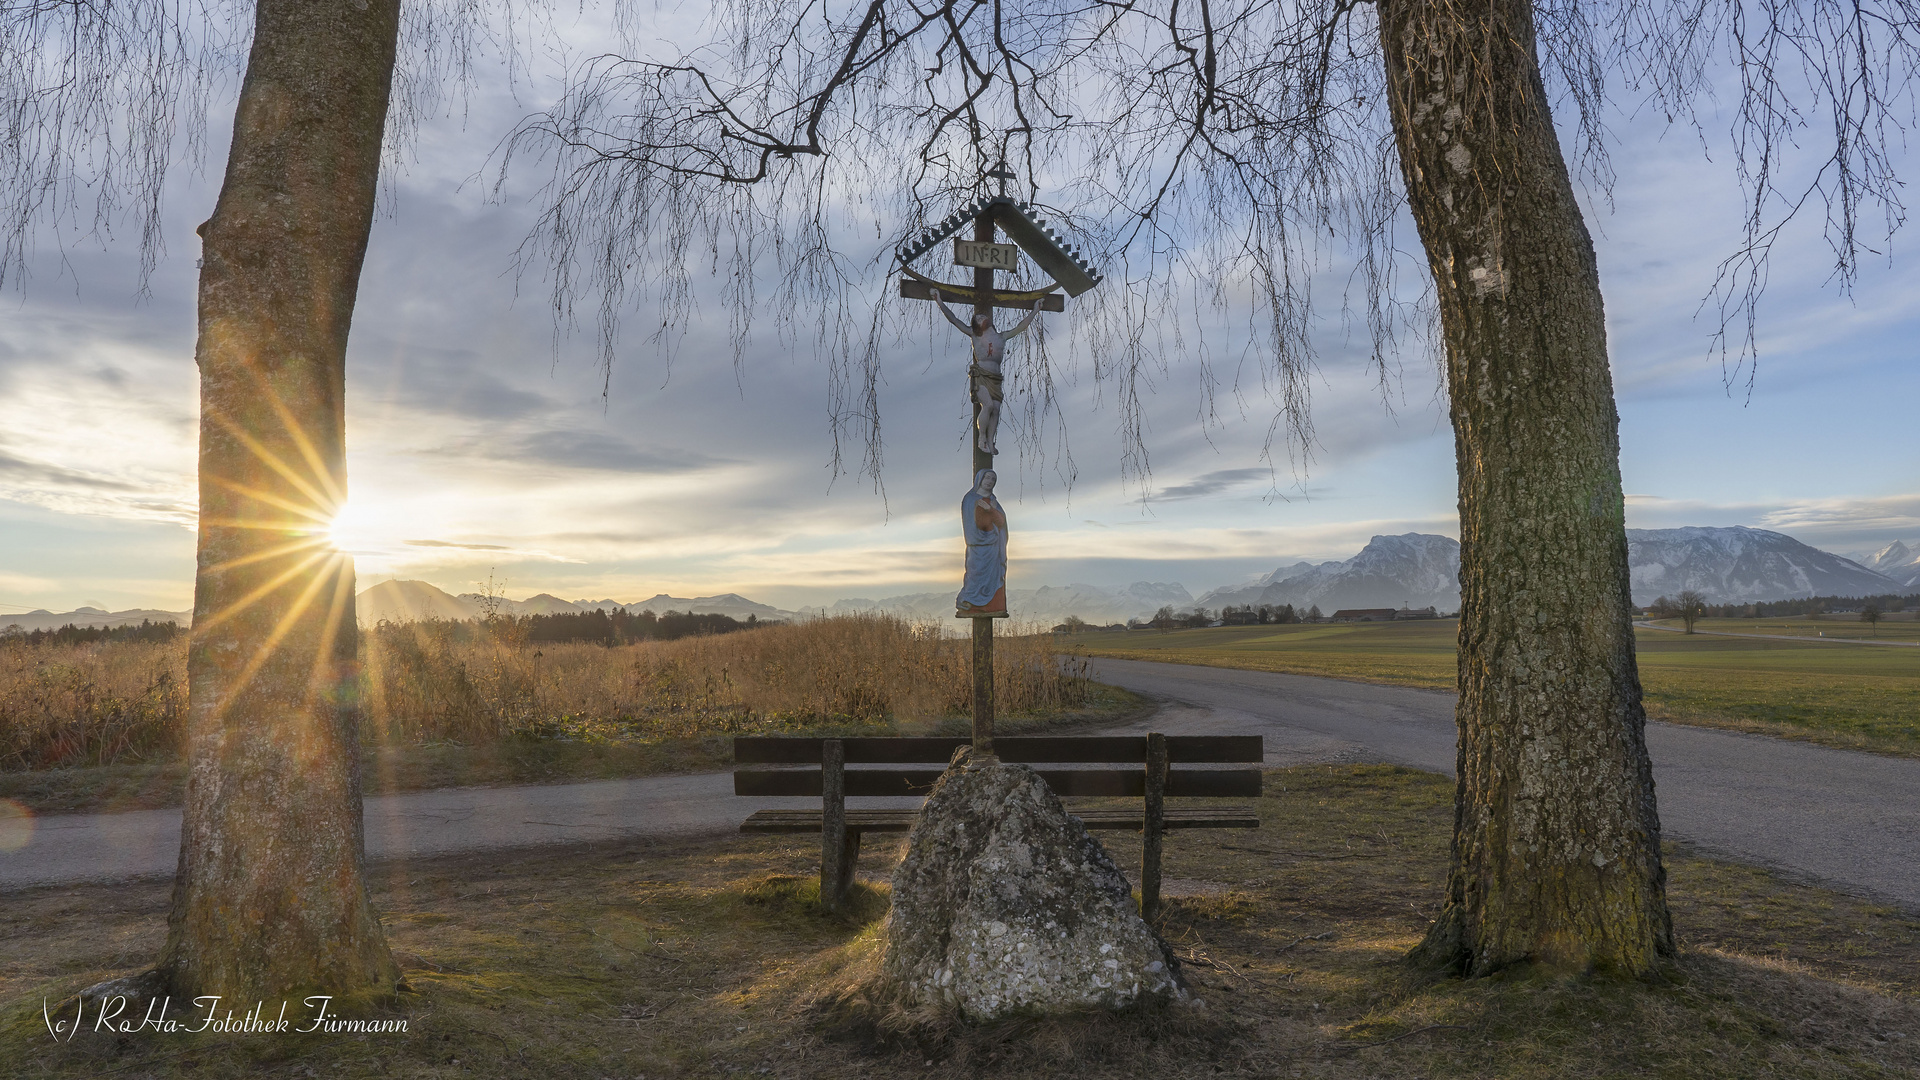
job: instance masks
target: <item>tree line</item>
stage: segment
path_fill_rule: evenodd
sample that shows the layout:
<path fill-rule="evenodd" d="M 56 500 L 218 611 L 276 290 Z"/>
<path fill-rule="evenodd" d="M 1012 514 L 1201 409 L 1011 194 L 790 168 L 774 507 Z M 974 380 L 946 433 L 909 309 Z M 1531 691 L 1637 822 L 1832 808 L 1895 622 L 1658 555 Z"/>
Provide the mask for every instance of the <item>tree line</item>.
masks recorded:
<path fill-rule="evenodd" d="M 1920 605 L 1920 593 L 1901 595 L 1892 593 L 1861 597 L 1830 595 L 1762 602 L 1713 604 L 1697 591 L 1685 590 L 1673 597 L 1659 596 L 1645 610 L 1653 618 L 1682 619 L 1689 634 L 1700 618 L 1741 618 L 1754 619 L 1805 616 L 1814 617 L 1831 612 L 1858 612 L 1864 621 L 1877 622 L 1883 614 L 1902 611 L 1911 606 Z"/>
<path fill-rule="evenodd" d="M 778 625 L 777 621 L 762 622 L 752 614 L 744 622 L 723 614 L 668 611 L 662 616 L 650 610 L 632 613 L 623 609 L 607 610 L 596 609 L 584 612 L 541 614 L 512 619 L 531 643 L 592 643 L 610 647 L 646 641 L 668 641 L 688 637 L 723 634 L 770 625 Z"/>
<path fill-rule="evenodd" d="M 64 645 L 80 645 L 107 642 L 163 643 L 172 641 L 184 634 L 185 630 L 172 620 L 158 623 L 143 619 L 137 626 L 131 624 L 114 627 L 86 627 L 70 624 L 54 629 L 23 630 L 16 625 L 0 630 L 0 644 L 37 646 L 45 644 Z"/>

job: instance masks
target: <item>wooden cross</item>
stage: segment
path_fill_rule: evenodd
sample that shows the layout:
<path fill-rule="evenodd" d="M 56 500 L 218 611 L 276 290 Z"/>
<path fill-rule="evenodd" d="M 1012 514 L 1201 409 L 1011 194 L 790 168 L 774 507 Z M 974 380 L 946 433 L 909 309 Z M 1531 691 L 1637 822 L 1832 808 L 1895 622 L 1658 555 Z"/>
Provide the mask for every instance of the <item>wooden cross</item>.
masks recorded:
<path fill-rule="evenodd" d="M 1029 216 L 1026 205 L 1007 196 L 1007 182 L 1015 176 L 1002 161 L 985 175 L 999 181 L 999 195 L 981 201 L 947 219 L 899 252 L 902 274 L 900 291 L 903 298 L 933 300 L 936 288 L 943 297 L 971 304 L 975 320 L 997 307 L 1030 311 L 1037 310 L 1064 311 L 1065 294 L 1077 296 L 1100 283 L 1091 266 L 1041 221 Z M 960 615 L 973 621 L 973 763 L 982 765 L 998 761 L 994 753 L 993 619 L 1008 616 L 1004 612 Z M 972 240 L 955 239 L 954 262 L 974 269 L 971 287 L 943 283 L 913 270 L 909 264 L 937 244 L 960 231 L 970 221 L 973 226 Z M 1016 271 L 1022 250 L 1055 280 L 1044 288 L 1030 291 L 1003 291 L 995 288 L 995 270 Z M 980 448 L 980 403 L 972 390 L 970 375 L 969 398 L 973 400 L 972 477 L 993 466 L 993 456 Z M 1004 228 L 1012 243 L 997 243 L 996 233 Z"/>

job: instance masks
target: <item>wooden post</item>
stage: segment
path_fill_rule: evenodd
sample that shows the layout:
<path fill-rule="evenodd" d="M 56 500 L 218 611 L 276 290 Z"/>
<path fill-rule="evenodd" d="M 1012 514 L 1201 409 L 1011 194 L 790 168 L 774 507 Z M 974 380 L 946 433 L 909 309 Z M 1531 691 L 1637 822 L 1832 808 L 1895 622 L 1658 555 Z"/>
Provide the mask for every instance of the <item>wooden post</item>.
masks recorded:
<path fill-rule="evenodd" d="M 975 267 L 973 281 L 976 297 L 973 313 L 975 318 L 982 316 L 992 317 L 991 293 L 994 286 L 994 269 Z M 993 456 L 980 450 L 978 438 L 980 406 L 969 379 L 969 395 L 973 400 L 973 472 L 969 475 L 977 475 L 980 470 L 993 468 Z M 996 228 L 989 214 L 983 214 L 975 220 L 974 240 L 991 244 L 995 240 Z"/>
<path fill-rule="evenodd" d="M 997 761 L 994 744 L 993 618 L 973 618 L 973 673 L 972 760 L 976 765 Z"/>
<path fill-rule="evenodd" d="M 973 622 L 973 680 L 972 763 L 985 764 L 997 761 L 993 743 L 994 711 L 993 660 L 993 618 L 974 618 Z M 994 271 L 990 268 L 974 268 L 974 283 L 976 292 L 975 317 L 992 316 L 991 293 L 994 286 Z M 994 465 L 993 456 L 979 449 L 979 402 L 969 378 L 969 395 L 973 400 L 973 424 L 969 440 L 973 450 L 973 475 Z M 994 242 L 996 227 L 990 216 L 984 214 L 975 220 L 974 239 L 980 242 Z"/>
<path fill-rule="evenodd" d="M 838 912 L 844 908 L 846 886 L 851 877 L 850 868 L 846 866 L 848 829 L 846 825 L 844 767 L 845 745 L 840 739 L 823 739 L 822 744 L 822 823 L 821 904 L 827 911 Z"/>
<path fill-rule="evenodd" d="M 1164 824 L 1164 798 L 1168 769 L 1168 752 L 1165 734 L 1151 732 L 1147 738 L 1142 868 L 1141 875 L 1141 914 L 1150 923 L 1157 919 L 1160 912 L 1162 839 Z"/>

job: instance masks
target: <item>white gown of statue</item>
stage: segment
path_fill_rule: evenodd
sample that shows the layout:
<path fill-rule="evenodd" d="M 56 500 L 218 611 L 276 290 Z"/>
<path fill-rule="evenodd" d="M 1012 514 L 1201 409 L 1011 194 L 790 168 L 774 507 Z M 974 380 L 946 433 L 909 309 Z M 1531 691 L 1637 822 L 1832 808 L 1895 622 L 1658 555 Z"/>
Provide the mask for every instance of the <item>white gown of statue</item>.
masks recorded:
<path fill-rule="evenodd" d="M 983 495 L 980 489 L 982 481 L 992 471 L 983 469 L 976 473 L 974 486 L 962 499 L 961 514 L 966 545 L 965 575 L 962 589 L 957 597 L 956 608 L 967 605 L 985 609 L 1005 587 L 1007 566 L 1007 531 L 1002 525 L 983 529 L 976 524 L 974 512 L 976 505 L 984 498 L 992 511 L 999 512 L 1003 509 L 990 491 Z"/>

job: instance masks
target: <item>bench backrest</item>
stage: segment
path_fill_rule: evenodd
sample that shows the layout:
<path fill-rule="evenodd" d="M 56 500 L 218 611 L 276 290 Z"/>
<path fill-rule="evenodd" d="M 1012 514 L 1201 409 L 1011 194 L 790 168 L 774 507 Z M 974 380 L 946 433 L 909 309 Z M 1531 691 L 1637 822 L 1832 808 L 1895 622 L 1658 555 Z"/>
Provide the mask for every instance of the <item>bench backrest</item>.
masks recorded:
<path fill-rule="evenodd" d="M 994 739 L 994 750 L 1003 762 L 1031 764 L 1128 764 L 1133 768 L 1036 769 L 1056 796 L 1147 796 L 1149 736 L 1007 736 Z M 1249 769 L 1166 769 L 1165 796 L 1250 798 L 1261 794 L 1262 736 L 1163 736 L 1169 765 L 1256 764 Z M 735 737 L 734 794 L 744 796 L 822 796 L 822 759 L 825 737 Z M 965 737 L 855 737 L 839 739 L 846 764 L 946 764 L 957 749 L 970 743 Z M 924 796 L 944 769 L 847 769 L 843 772 L 845 796 Z M 754 765 L 789 766 L 784 768 L 741 768 Z"/>

